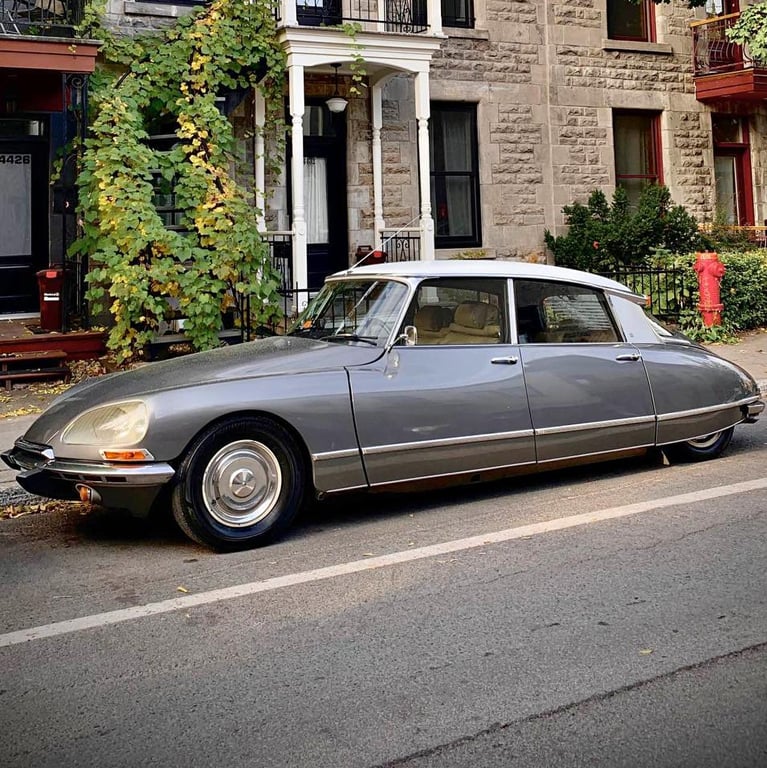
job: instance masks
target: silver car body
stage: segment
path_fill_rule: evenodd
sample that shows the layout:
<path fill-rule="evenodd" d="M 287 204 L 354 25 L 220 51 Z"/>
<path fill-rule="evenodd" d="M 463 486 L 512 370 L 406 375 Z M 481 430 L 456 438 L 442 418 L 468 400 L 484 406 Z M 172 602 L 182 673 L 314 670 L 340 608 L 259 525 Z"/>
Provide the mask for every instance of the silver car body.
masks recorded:
<path fill-rule="evenodd" d="M 95 489 L 105 505 L 145 512 L 164 485 L 173 483 L 181 459 L 195 439 L 217 421 L 236 415 L 262 414 L 287 428 L 300 444 L 316 494 L 388 486 L 443 477 L 482 479 L 496 472 L 536 470 L 561 463 L 596 460 L 701 437 L 756 418 L 763 408 L 756 384 L 747 372 L 696 344 L 666 332 L 644 313 L 644 299 L 617 282 L 594 275 L 539 264 L 457 260 L 385 264 L 351 269 L 328 278 L 328 284 L 356 280 L 395 281 L 405 287 L 400 304 L 386 319 L 386 336 L 373 345 L 350 338 L 347 343 L 295 336 L 278 336 L 152 364 L 80 384 L 57 399 L 2 458 L 20 471 L 17 481 L 32 492 L 63 498 L 77 498 L 76 485 Z M 497 333 L 487 341 L 446 334 L 439 344 L 412 343 L 413 301 L 423 285 L 481 279 L 503 287 Z M 94 446 L 65 444 L 61 437 L 68 424 L 90 408 L 128 400 L 142 400 L 149 412 L 149 427 L 140 447 L 153 459 L 137 463 L 107 462 Z M 539 284 L 589 292 L 596 299 L 582 308 L 603 306 L 605 338 L 536 341 L 523 327 L 520 284 L 534 293 Z M 549 313 L 578 308 L 578 297 L 567 296 Z"/>

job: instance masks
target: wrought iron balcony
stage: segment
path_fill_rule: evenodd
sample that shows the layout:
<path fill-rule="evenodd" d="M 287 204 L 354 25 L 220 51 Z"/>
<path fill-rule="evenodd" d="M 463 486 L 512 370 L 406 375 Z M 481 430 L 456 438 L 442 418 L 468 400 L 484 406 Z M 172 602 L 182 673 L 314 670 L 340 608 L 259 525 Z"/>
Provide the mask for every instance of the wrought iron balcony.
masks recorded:
<path fill-rule="evenodd" d="M 82 20 L 84 0 L 0 0 L 0 35 L 24 35 L 71 38 L 75 36 L 75 28 Z"/>
<path fill-rule="evenodd" d="M 419 34 L 428 31 L 427 14 L 427 0 L 283 0 L 282 7 L 279 11 L 279 19 L 289 24 L 294 9 L 286 6 L 294 4 L 296 21 L 300 26 L 321 26 L 332 27 L 347 23 L 358 24 L 365 31 Z"/>
<path fill-rule="evenodd" d="M 734 13 L 692 23 L 693 43 L 693 72 L 696 84 L 696 97 L 701 101 L 742 100 L 761 100 L 767 96 L 767 62 L 752 57 L 747 47 L 730 41 L 727 37 L 727 30 L 733 27 L 741 14 Z"/>

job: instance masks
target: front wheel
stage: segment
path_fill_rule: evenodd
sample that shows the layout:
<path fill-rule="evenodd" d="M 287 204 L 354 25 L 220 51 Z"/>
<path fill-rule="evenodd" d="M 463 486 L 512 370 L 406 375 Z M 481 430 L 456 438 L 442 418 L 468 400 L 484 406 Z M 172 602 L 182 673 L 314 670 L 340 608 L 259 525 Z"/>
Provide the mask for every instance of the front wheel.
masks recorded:
<path fill-rule="evenodd" d="M 734 427 L 730 428 L 691 440 L 666 446 L 664 450 L 670 459 L 680 461 L 701 461 L 716 458 L 727 448 L 733 435 Z"/>
<path fill-rule="evenodd" d="M 245 549 L 271 542 L 289 526 L 302 503 L 306 478 L 305 468 L 298 445 L 292 435 L 281 425 L 261 417 L 246 417 L 230 420 L 213 426 L 193 443 L 182 460 L 172 495 L 172 507 L 175 520 L 187 536 L 199 543 L 221 550 Z"/>

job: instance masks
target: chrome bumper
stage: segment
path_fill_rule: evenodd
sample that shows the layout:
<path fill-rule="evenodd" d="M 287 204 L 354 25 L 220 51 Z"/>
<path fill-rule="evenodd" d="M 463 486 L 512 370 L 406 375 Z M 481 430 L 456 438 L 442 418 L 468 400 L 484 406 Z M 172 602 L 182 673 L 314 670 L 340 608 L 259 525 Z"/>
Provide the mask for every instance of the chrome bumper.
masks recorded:
<path fill-rule="evenodd" d="M 137 464 L 116 464 L 104 462 L 87 462 L 56 459 L 50 446 L 35 444 L 20 438 L 12 449 L 0 454 L 0 458 L 10 467 L 19 471 L 15 479 L 21 487 L 31 493 L 49 498 L 76 500 L 80 498 L 77 488 L 82 485 L 95 489 L 106 507 L 124 508 L 138 514 L 145 513 L 163 486 L 174 477 L 175 471 L 171 465 L 164 462 Z"/>
<path fill-rule="evenodd" d="M 745 408 L 745 416 L 744 421 L 748 423 L 752 423 L 756 422 L 763 411 L 765 407 L 765 403 L 758 400 L 748 404 Z"/>

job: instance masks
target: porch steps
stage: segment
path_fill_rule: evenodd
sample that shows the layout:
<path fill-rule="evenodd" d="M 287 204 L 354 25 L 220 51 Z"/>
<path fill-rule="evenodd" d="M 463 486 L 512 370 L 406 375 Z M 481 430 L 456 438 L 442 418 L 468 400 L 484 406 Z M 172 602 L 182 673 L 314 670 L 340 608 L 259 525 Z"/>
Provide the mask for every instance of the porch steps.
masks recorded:
<path fill-rule="evenodd" d="M 6 390 L 10 391 L 16 381 L 35 380 L 54 378 L 63 378 L 65 382 L 69 381 L 71 374 L 70 370 L 66 363 L 67 354 L 64 350 L 52 349 L 41 351 L 0 353 L 0 383 L 4 384 Z"/>

